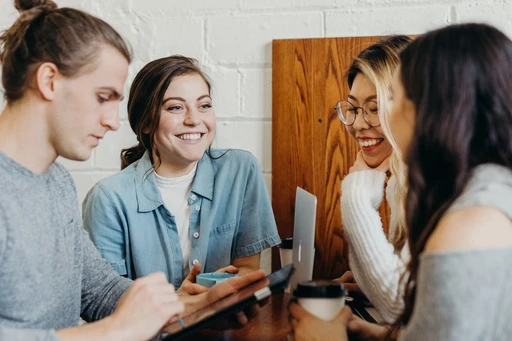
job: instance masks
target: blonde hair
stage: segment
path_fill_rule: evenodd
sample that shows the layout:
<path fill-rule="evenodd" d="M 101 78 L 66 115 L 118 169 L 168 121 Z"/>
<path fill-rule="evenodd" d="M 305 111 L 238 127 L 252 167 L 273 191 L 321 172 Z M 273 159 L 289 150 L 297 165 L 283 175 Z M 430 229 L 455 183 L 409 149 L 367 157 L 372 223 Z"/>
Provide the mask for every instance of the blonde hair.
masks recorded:
<path fill-rule="evenodd" d="M 400 62 L 399 54 L 402 49 L 405 48 L 412 39 L 403 35 L 398 35 L 385 38 L 365 49 L 355 58 L 348 72 L 348 81 L 350 88 L 357 73 L 363 73 L 376 87 L 379 115 L 384 134 L 391 145 L 393 149 L 390 159 L 390 170 L 396 179 L 396 187 L 391 189 L 394 193 L 396 207 L 397 211 L 389 230 L 389 238 L 395 249 L 398 253 L 402 249 L 407 239 L 407 235 L 405 213 L 405 203 L 407 192 L 407 168 L 401 156 L 395 140 L 390 133 L 388 118 L 391 106 L 390 99 L 390 89 L 394 73 Z"/>

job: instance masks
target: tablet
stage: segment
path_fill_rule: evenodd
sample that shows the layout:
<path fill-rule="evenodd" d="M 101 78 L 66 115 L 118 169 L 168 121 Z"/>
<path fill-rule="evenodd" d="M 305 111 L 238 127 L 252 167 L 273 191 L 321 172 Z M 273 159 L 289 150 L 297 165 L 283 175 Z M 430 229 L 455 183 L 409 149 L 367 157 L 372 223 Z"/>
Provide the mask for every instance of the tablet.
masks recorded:
<path fill-rule="evenodd" d="M 287 287 L 289 280 L 295 269 L 293 265 L 289 264 L 283 268 L 267 276 L 269 283 L 267 284 L 265 279 L 257 281 L 222 299 L 200 309 L 182 318 L 182 323 L 176 322 L 165 328 L 165 332 L 170 333 L 163 340 L 172 341 L 180 340 L 210 325 L 220 319 L 228 317 L 250 306 L 263 300 L 273 294 L 281 292 Z"/>

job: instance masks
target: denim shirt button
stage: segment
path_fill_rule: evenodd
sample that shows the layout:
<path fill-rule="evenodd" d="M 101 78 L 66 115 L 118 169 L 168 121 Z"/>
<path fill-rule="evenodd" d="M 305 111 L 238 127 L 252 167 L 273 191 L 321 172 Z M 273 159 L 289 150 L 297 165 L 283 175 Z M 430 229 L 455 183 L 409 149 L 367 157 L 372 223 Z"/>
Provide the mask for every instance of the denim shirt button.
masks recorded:
<path fill-rule="evenodd" d="M 198 205 L 196 205 L 195 208 L 196 211 L 199 211 L 200 210 L 200 206 Z"/>
<path fill-rule="evenodd" d="M 193 237 L 197 239 L 198 237 L 199 239 L 199 232 L 194 232 L 193 235 Z"/>
<path fill-rule="evenodd" d="M 196 259 L 194 259 L 192 263 L 194 265 L 198 264 L 200 262 Z"/>
<path fill-rule="evenodd" d="M 196 200 L 197 198 L 197 196 L 195 195 L 191 195 L 190 199 L 191 197 L 191 200 Z"/>

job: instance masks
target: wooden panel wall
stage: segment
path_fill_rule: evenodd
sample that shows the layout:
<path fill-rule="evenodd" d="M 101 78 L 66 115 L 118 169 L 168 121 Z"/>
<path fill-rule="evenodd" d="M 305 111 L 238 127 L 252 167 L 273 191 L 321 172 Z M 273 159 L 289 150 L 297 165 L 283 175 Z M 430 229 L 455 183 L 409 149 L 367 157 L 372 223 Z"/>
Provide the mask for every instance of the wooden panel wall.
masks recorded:
<path fill-rule="evenodd" d="M 345 74 L 353 59 L 361 50 L 377 41 L 381 37 L 350 37 L 340 38 L 278 40 L 273 41 L 272 80 L 273 93 L 272 134 L 272 204 L 281 238 L 293 236 L 294 203 L 296 186 L 300 186 L 316 195 L 318 199 L 316 236 L 315 240 L 316 250 L 314 278 L 336 278 L 348 269 L 348 247 L 343 235 L 340 208 L 341 181 L 355 160 L 359 147 L 347 132 L 336 114 L 334 107 L 338 100 L 347 98 L 349 92 Z M 385 204 L 381 209 L 386 232 L 389 219 L 389 208 Z M 274 270 L 280 266 L 278 250 L 274 247 L 272 261 Z"/>

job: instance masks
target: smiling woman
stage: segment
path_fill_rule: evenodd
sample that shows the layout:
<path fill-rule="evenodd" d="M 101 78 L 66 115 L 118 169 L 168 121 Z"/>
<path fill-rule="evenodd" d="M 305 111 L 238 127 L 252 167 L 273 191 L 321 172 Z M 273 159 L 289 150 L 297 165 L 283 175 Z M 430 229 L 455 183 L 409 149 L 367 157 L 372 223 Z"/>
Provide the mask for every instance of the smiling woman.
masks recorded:
<path fill-rule="evenodd" d="M 377 167 L 383 163 L 390 155 L 392 150 L 391 145 L 385 136 L 381 126 L 378 114 L 377 93 L 375 84 L 362 72 L 358 72 L 350 82 L 350 94 L 347 101 L 339 101 L 337 108 L 338 114 L 351 136 L 357 141 L 361 148 L 363 158 L 366 164 L 373 168 Z"/>
<path fill-rule="evenodd" d="M 96 246 L 105 258 L 120 274 L 134 279 L 156 271 L 163 271 L 174 285 L 189 293 L 197 293 L 208 289 L 193 283 L 199 271 L 211 272 L 219 270 L 242 273 L 258 269 L 261 251 L 280 243 L 265 183 L 257 160 L 249 152 L 238 150 L 223 150 L 210 148 L 217 128 L 210 83 L 193 59 L 181 56 L 172 56 L 150 62 L 138 73 L 131 87 L 128 109 L 130 124 L 138 139 L 138 145 L 121 151 L 122 171 L 98 183 L 88 194 L 83 205 L 84 222 Z"/>
<path fill-rule="evenodd" d="M 165 92 L 159 124 L 154 139 L 155 143 L 154 159 L 159 158 L 160 164 L 156 169 L 158 175 L 170 178 L 188 174 L 195 165 L 196 161 L 200 159 L 211 144 L 214 138 L 216 121 L 209 87 L 201 75 L 197 74 L 187 74 L 175 78 Z M 155 154 L 159 150 L 160 158 Z"/>
<path fill-rule="evenodd" d="M 340 101 L 336 108 L 339 117 L 352 137 L 356 139 L 361 149 L 354 164 L 342 182 L 342 195 L 340 200 L 343 225 L 349 245 L 349 263 L 353 273 L 348 272 L 339 279 L 340 282 L 355 281 L 358 287 L 370 300 L 386 322 L 392 323 L 402 311 L 403 307 L 402 295 L 403 291 L 399 281 L 409 257 L 406 241 L 403 206 L 405 188 L 404 181 L 404 166 L 391 146 L 397 144 L 389 133 L 390 125 L 385 114 L 390 110 L 389 95 L 393 73 L 399 62 L 398 53 L 411 41 L 409 37 L 400 35 L 385 38 L 362 51 L 354 60 L 349 70 L 347 79 L 350 91 L 347 101 Z M 391 210 L 390 228 L 388 236 L 384 235 L 381 219 L 377 210 L 383 200 L 385 187 L 386 200 Z M 388 169 L 392 174 L 386 185 Z"/>

